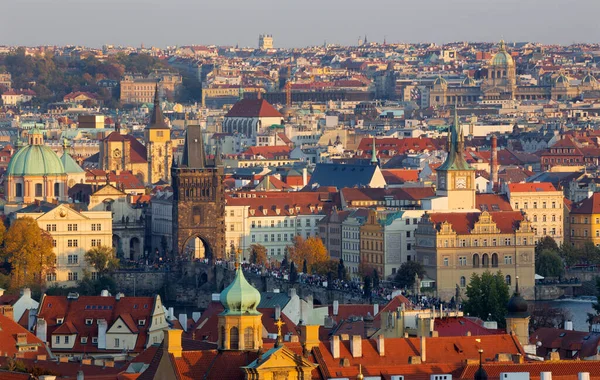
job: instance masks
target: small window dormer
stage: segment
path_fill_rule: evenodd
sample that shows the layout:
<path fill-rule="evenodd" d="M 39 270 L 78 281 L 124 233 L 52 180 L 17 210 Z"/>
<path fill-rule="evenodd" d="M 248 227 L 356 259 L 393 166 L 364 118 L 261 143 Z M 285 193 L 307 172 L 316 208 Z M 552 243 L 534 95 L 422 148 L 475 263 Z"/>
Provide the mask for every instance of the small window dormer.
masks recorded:
<path fill-rule="evenodd" d="M 60 324 L 59 325 L 64 323 L 64 317 L 60 317 L 62 318 L 57 318 L 56 322 L 58 323 L 56 324 Z"/>
<path fill-rule="evenodd" d="M 139 320 L 138 321 L 138 326 L 145 326 L 146 322 L 146 320 L 145 319 L 141 319 Z"/>
<path fill-rule="evenodd" d="M 93 319 L 89 319 L 89 318 L 85 320 L 85 324 L 88 325 L 92 325 L 93 323 Z"/>

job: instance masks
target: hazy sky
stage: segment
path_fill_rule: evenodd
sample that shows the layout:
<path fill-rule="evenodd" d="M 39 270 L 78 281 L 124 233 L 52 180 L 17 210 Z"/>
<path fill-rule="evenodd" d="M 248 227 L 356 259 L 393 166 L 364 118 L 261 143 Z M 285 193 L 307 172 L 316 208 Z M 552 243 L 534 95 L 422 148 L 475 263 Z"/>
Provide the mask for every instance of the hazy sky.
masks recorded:
<path fill-rule="evenodd" d="M 367 34 L 369 41 L 406 42 L 496 41 L 502 38 L 508 41 L 532 41 L 546 43 L 600 42 L 600 0 L 326 0 L 124 0 L 0 0 L 0 45 L 54 45 L 75 44 L 99 47 L 104 44 L 159 46 L 193 44 L 206 44 L 256 46 L 259 33 L 273 34 L 275 47 L 298 47 L 323 44 L 325 40 L 330 43 L 355 44 L 359 36 Z"/>

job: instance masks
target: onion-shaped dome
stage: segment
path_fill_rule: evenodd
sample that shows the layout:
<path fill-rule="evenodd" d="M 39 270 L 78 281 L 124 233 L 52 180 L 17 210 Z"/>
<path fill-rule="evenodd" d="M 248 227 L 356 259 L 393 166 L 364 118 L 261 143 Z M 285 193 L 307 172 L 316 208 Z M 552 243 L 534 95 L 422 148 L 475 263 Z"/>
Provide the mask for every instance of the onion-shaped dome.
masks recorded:
<path fill-rule="evenodd" d="M 472 87 L 476 86 L 476 82 L 472 77 L 468 75 L 463 81 L 462 84 L 462 86 L 468 87 Z"/>
<path fill-rule="evenodd" d="M 53 150 L 43 144 L 43 136 L 41 132 L 34 128 L 30 133 L 30 144 L 25 146 L 17 151 L 10 161 L 7 170 L 7 175 L 20 176 L 25 176 L 30 175 L 34 176 L 55 175 L 65 174 L 65 169 L 61 160 Z"/>
<path fill-rule="evenodd" d="M 520 295 L 518 284 L 518 276 L 516 282 L 516 287 L 515 292 L 508 302 L 507 306 L 508 318 L 525 318 L 529 316 L 528 309 L 528 304 L 526 300 Z"/>
<path fill-rule="evenodd" d="M 490 63 L 491 66 L 501 66 L 499 67 L 514 66 L 514 61 L 512 57 L 506 50 L 504 41 L 500 41 L 499 45 L 499 49 L 498 51 L 491 60 Z"/>
<path fill-rule="evenodd" d="M 220 301 L 225 309 L 222 315 L 258 315 L 257 306 L 259 305 L 261 297 L 259 291 L 255 288 L 246 280 L 240 265 L 236 271 L 235 279 L 230 285 L 221 292 L 220 297 Z"/>
<path fill-rule="evenodd" d="M 447 82 L 440 74 L 435 80 L 433 84 L 435 85 L 439 85 L 446 86 L 447 84 Z"/>

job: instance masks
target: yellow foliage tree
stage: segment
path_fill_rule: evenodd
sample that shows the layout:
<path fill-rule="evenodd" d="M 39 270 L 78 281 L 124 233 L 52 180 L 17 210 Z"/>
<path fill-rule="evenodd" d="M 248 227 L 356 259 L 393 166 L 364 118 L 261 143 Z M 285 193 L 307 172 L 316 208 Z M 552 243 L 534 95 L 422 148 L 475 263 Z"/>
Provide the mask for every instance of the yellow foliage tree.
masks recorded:
<path fill-rule="evenodd" d="M 4 259 L 8 261 L 12 266 L 11 275 L 12 288 L 19 288 L 24 286 L 36 284 L 41 286 L 45 281 L 45 274 L 54 267 L 55 260 L 56 256 L 53 250 L 52 238 L 50 234 L 40 228 L 35 220 L 29 217 L 26 217 L 18 219 L 11 225 L 6 234 L 5 241 L 5 248 L 2 254 Z"/>
<path fill-rule="evenodd" d="M 294 238 L 294 245 L 288 247 L 289 259 L 293 261 L 298 269 L 303 267 L 304 260 L 306 260 L 308 272 L 310 272 L 329 260 L 329 255 L 321 239 L 317 237 L 310 237 L 305 240 L 299 235 Z"/>

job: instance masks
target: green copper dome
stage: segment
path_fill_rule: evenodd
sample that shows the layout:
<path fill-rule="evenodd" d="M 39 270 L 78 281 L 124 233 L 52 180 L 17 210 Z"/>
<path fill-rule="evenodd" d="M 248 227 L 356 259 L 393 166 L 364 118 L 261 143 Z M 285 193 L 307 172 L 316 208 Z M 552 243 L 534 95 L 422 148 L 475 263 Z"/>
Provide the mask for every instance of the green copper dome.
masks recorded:
<path fill-rule="evenodd" d="M 514 62 L 512 57 L 506 50 L 504 41 L 501 41 L 499 45 L 499 51 L 495 54 L 490 63 L 493 66 L 499 66 L 503 67 L 508 66 L 513 66 Z"/>
<path fill-rule="evenodd" d="M 34 175 L 54 175 L 65 174 L 65 169 L 57 154 L 48 147 L 43 145 L 27 145 L 17 151 L 10 161 L 8 167 L 7 174 L 15 176 Z"/>
<path fill-rule="evenodd" d="M 447 82 L 440 74 L 435 80 L 433 84 L 436 85 L 447 85 Z"/>
<path fill-rule="evenodd" d="M 240 266 L 236 271 L 235 279 L 230 285 L 221 292 L 220 297 L 220 301 L 225 309 L 222 315 L 243 315 L 245 314 L 256 315 L 260 313 L 256 309 L 259 304 L 261 297 L 259 292 L 246 280 Z"/>
<path fill-rule="evenodd" d="M 84 171 L 70 155 L 66 152 L 61 156 L 60 160 L 62 163 L 66 173 L 72 173 L 70 174 L 80 173 L 84 172 Z"/>

